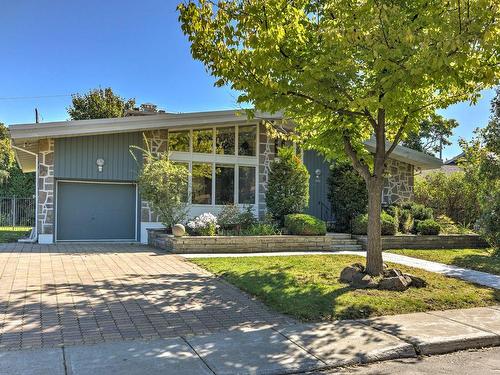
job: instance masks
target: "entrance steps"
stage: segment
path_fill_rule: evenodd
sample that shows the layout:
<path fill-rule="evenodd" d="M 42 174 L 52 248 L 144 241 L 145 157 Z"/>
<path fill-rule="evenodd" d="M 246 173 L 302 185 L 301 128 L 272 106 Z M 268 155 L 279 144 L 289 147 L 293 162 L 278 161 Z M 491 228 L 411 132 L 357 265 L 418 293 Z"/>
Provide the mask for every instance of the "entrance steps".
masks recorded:
<path fill-rule="evenodd" d="M 327 237 L 331 238 L 330 239 L 331 246 L 330 247 L 332 251 L 339 251 L 343 250 L 356 251 L 362 251 L 362 247 L 355 238 L 354 240 L 349 233 L 327 233 Z"/>

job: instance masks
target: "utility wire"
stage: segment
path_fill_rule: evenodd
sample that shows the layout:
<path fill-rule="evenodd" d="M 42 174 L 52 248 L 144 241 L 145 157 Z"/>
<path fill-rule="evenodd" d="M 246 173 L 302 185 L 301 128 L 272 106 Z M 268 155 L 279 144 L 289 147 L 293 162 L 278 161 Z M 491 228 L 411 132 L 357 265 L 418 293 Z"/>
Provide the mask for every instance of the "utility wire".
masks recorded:
<path fill-rule="evenodd" d="M 73 94 L 61 94 L 59 95 L 54 95 L 34 96 L 30 96 L 10 97 L 0 97 L 0 100 L 16 100 L 33 99 L 50 98 L 65 97 L 69 97 Z"/>

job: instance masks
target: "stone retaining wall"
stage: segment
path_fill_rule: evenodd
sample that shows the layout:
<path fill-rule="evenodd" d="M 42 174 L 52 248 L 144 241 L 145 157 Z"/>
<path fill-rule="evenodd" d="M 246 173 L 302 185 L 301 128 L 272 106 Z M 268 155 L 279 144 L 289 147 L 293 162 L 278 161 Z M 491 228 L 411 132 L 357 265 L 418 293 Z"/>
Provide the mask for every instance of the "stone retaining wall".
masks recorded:
<path fill-rule="evenodd" d="M 302 251 L 331 251 L 334 244 L 337 245 L 343 243 L 347 246 L 351 245 L 356 242 L 349 238 L 336 238 L 332 236 L 297 236 L 293 235 L 261 236 L 194 236 L 176 237 L 167 234 L 160 230 L 150 229 L 148 232 L 148 244 L 152 246 L 176 253 L 221 253 L 240 252 L 244 253 L 261 252 Z"/>
<path fill-rule="evenodd" d="M 481 238 L 480 236 L 472 234 L 466 235 L 408 235 L 382 236 L 382 246 L 383 250 L 392 249 L 454 249 L 477 248 L 484 248 L 488 247 L 488 243 Z M 359 235 L 352 235 L 353 238 L 358 240 L 358 242 L 366 251 L 367 240 L 367 236 Z"/>

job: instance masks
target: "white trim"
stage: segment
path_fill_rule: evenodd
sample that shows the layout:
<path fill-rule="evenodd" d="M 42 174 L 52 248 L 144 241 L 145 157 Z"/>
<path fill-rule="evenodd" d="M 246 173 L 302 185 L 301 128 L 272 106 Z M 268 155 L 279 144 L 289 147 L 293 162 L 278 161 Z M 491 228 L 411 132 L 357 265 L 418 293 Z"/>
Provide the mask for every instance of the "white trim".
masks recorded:
<path fill-rule="evenodd" d="M 148 233 L 147 229 L 161 229 L 166 227 L 160 222 L 141 222 L 140 225 L 140 241 L 143 245 L 148 243 Z"/>
<path fill-rule="evenodd" d="M 41 244 L 53 244 L 54 242 L 54 235 L 52 234 L 38 234 L 38 243 Z"/>
<path fill-rule="evenodd" d="M 138 242 L 138 217 L 139 201 L 138 184 L 134 182 L 108 181 L 77 180 L 72 180 L 63 179 L 55 181 L 54 218 L 54 234 L 55 242 Z M 59 182 L 66 183 L 96 184 L 119 185 L 131 185 L 135 186 L 135 212 L 134 229 L 135 237 L 132 239 L 101 239 L 97 240 L 93 239 L 89 240 L 57 240 L 57 230 L 58 190 Z"/>

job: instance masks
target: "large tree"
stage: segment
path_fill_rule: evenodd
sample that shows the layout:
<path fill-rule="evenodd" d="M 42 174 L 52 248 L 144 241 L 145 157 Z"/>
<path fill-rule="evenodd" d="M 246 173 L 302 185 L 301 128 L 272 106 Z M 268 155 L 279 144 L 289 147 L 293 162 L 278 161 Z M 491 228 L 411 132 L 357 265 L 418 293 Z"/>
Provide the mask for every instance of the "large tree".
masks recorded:
<path fill-rule="evenodd" d="M 418 130 L 407 134 L 406 138 L 403 142 L 404 146 L 432 155 L 438 154 L 441 159 L 442 157 L 442 151 L 445 146 L 451 145 L 449 138 L 453 134 L 453 130 L 459 125 L 457 121 L 453 119 L 445 119 L 442 115 L 432 114 L 429 118 L 425 119 L 421 122 Z"/>
<path fill-rule="evenodd" d="M 493 84 L 499 77 L 499 29 L 498 24 L 499 4 L 497 0 L 359 0 L 191 0 L 178 6 L 183 31 L 189 38 L 193 57 L 203 62 L 211 74 L 217 78 L 216 86 L 228 85 L 239 92 L 238 102 L 252 104 L 256 110 L 271 112 L 283 111 L 285 118 L 295 123 L 295 134 L 305 148 L 315 149 L 330 157 L 346 155 L 366 182 L 369 198 L 367 272 L 372 275 L 379 275 L 383 269 L 381 250 L 381 199 L 386 162 L 396 146 L 407 134 L 418 130 L 420 122 L 438 109 L 463 100 L 476 101 L 480 90 Z M 373 154 L 367 153 L 363 142 L 374 137 L 376 148 Z"/>
<path fill-rule="evenodd" d="M 84 94 L 74 94 L 72 97 L 72 105 L 66 109 L 72 120 L 83 120 L 90 119 L 111 118 L 120 117 L 124 116 L 125 111 L 131 109 L 135 106 L 135 99 L 125 99 L 115 94 L 111 88 L 107 88 L 103 89 L 99 88 L 97 89 L 93 89 Z"/>

